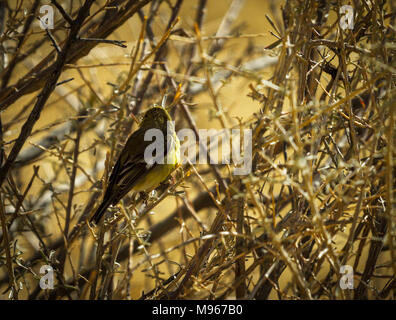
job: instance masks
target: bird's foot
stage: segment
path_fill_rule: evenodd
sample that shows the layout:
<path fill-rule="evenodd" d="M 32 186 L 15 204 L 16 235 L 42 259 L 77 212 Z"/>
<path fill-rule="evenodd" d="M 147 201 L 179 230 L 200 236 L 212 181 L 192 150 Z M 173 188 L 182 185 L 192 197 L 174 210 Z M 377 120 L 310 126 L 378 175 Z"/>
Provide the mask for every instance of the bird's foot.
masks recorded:
<path fill-rule="evenodd" d="M 139 196 L 140 200 L 145 204 L 143 205 L 147 205 L 149 198 L 149 194 L 147 192 L 141 191 L 140 193 L 139 191 Z"/>

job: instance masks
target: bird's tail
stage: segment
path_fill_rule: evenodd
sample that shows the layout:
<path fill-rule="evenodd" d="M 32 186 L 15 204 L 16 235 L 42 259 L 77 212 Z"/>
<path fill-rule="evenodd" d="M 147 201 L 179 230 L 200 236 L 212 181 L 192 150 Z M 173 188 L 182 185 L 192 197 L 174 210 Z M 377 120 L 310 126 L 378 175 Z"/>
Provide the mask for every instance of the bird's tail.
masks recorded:
<path fill-rule="evenodd" d="M 108 201 L 103 201 L 100 205 L 96 210 L 94 215 L 91 217 L 90 222 L 94 222 L 97 226 L 99 222 L 104 214 L 111 203 L 111 201 L 107 200 Z"/>

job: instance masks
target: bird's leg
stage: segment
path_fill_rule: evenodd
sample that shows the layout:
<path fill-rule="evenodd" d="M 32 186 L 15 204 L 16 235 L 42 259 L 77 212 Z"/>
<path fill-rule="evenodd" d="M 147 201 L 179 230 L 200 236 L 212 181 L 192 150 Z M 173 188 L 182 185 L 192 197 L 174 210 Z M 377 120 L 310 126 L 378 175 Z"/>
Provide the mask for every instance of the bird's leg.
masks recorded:
<path fill-rule="evenodd" d="M 161 182 L 158 189 L 163 190 L 164 190 L 168 189 L 171 185 L 175 184 L 175 180 L 173 176 L 174 175 L 169 175 L 168 178 Z"/>
<path fill-rule="evenodd" d="M 129 217 L 131 217 L 131 214 L 135 209 L 137 205 L 141 200 L 141 199 L 137 197 L 138 192 L 133 192 L 131 196 L 127 197 L 124 197 L 124 199 L 122 201 L 124 205 L 124 208 L 128 208 L 127 213 L 129 213 Z"/>
<path fill-rule="evenodd" d="M 140 200 L 142 200 L 145 206 L 146 205 L 147 205 L 149 198 L 149 194 L 147 192 L 141 191 L 140 193 L 139 191 L 139 196 Z"/>

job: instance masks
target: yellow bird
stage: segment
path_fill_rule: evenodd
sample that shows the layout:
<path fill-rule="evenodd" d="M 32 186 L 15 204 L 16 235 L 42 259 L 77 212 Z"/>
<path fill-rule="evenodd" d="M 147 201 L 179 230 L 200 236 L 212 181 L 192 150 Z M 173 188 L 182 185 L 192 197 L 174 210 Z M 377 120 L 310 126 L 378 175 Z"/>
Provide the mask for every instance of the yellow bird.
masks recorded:
<path fill-rule="evenodd" d="M 165 108 L 155 106 L 146 111 L 138 129 L 130 135 L 121 153 L 112 170 L 109 180 L 102 202 L 90 220 L 97 224 L 110 205 L 116 205 L 131 189 L 135 192 L 146 191 L 152 190 L 165 180 L 180 162 L 180 142 L 176 134 L 172 120 Z M 155 161 L 145 159 L 145 151 L 154 141 L 145 141 L 146 132 L 151 129 L 158 129 L 162 133 L 164 145 L 163 154 L 163 158 Z"/>

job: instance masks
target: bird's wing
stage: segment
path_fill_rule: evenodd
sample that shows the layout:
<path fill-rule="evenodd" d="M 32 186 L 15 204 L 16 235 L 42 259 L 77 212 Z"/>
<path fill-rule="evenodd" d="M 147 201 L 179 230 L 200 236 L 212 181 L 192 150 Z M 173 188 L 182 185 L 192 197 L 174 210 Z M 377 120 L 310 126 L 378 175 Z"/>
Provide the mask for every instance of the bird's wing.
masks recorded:
<path fill-rule="evenodd" d="M 149 145 L 153 143 L 152 141 L 144 141 L 145 129 L 140 128 L 129 137 L 112 171 L 106 193 L 108 196 L 113 198 L 111 202 L 115 204 L 130 191 L 139 179 L 150 171 L 159 164 L 155 163 L 147 163 L 144 158 L 144 152 Z M 167 154 L 168 148 L 167 146 L 164 151 L 164 156 Z M 139 144 L 135 142 L 139 140 Z M 166 136 L 164 136 L 165 140 Z"/>

